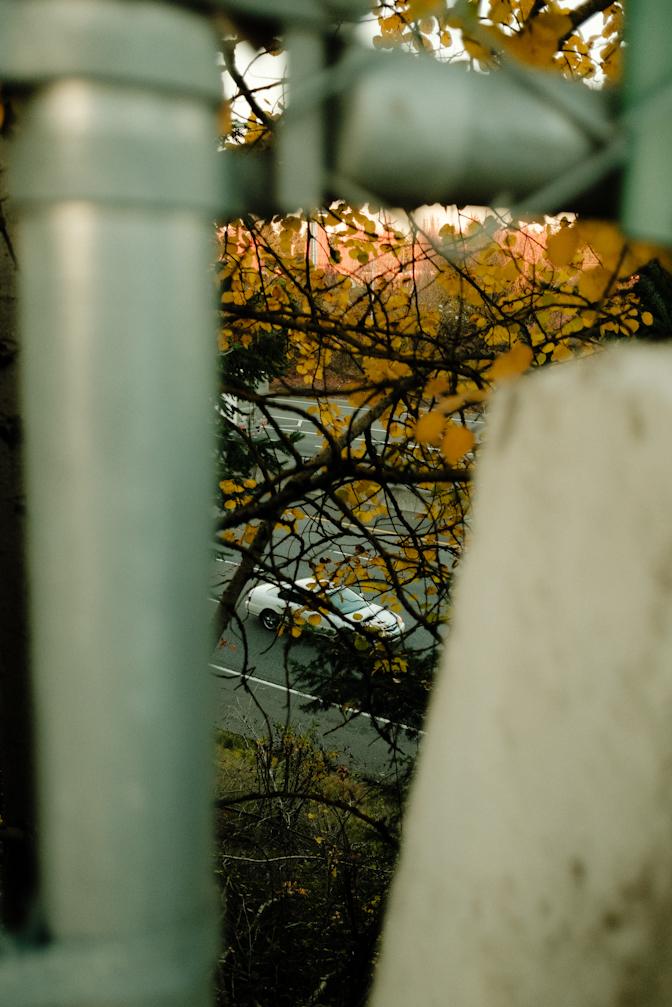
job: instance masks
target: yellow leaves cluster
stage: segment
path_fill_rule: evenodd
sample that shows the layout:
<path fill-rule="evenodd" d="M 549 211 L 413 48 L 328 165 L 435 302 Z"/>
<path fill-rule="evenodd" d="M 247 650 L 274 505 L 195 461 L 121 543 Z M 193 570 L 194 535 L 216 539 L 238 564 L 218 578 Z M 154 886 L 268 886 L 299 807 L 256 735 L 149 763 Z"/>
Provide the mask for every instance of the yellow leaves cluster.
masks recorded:
<path fill-rule="evenodd" d="M 458 463 L 475 445 L 475 436 L 471 430 L 464 426 L 448 421 L 441 443 L 441 452 L 444 458 L 449 464 L 454 465 Z"/>
<path fill-rule="evenodd" d="M 492 383 L 516 378 L 523 374 L 531 365 L 533 358 L 533 353 L 530 347 L 517 341 L 510 350 L 500 355 L 494 362 L 485 374 Z"/>
<path fill-rule="evenodd" d="M 560 40 L 573 27 L 570 17 L 559 11 L 553 3 L 526 24 L 523 30 L 511 36 L 499 33 L 499 39 L 503 48 L 522 62 L 533 66 L 544 67 L 551 65 L 558 49 Z"/>
<path fill-rule="evenodd" d="M 434 410 L 421 416 L 415 427 L 415 438 L 418 443 L 425 444 L 438 448 L 446 462 L 451 465 L 457 464 L 475 446 L 475 436 L 467 427 L 448 420 L 440 410 Z"/>
<path fill-rule="evenodd" d="M 430 16 L 442 12 L 444 8 L 444 3 L 440 0 L 408 0 L 406 11 L 407 16 L 409 20 L 419 20 Z"/>
<path fill-rule="evenodd" d="M 464 50 L 471 58 L 480 62 L 487 62 L 490 58 L 490 50 L 480 41 L 465 34 L 463 40 Z"/>
<path fill-rule="evenodd" d="M 547 241 L 546 247 L 548 258 L 554 265 L 561 266 L 565 266 L 569 265 L 578 249 L 580 242 L 580 233 L 578 227 L 573 227 L 564 225 L 556 232 L 551 234 Z"/>
<path fill-rule="evenodd" d="M 487 391 L 473 388 L 451 395 L 443 394 L 450 389 L 446 377 L 438 374 L 425 385 L 425 397 L 430 398 L 441 398 L 437 407 L 422 415 L 415 424 L 414 438 L 417 443 L 439 449 L 444 460 L 452 465 L 457 464 L 472 450 L 476 442 L 473 432 L 466 426 L 448 419 L 450 414 L 470 404 L 481 402 L 489 395 Z M 500 354 L 486 371 L 484 377 L 491 384 L 517 378 L 529 368 L 534 359 L 533 349 L 517 340 L 510 349 Z M 553 352 L 557 347 L 551 346 Z"/>
<path fill-rule="evenodd" d="M 392 359 L 387 359 L 383 357 L 364 357 L 362 361 L 363 370 L 369 380 L 376 383 L 393 382 L 412 373 L 410 366 L 403 362 Z"/>
<path fill-rule="evenodd" d="M 548 231 L 547 246 L 547 254 L 550 261 L 559 266 L 566 266 L 573 262 L 585 269 L 598 267 L 613 274 L 614 279 L 628 277 L 641 265 L 662 254 L 660 249 L 650 243 L 627 241 L 616 225 L 596 220 L 580 220 L 569 225 L 563 224 L 558 231 Z"/>
<path fill-rule="evenodd" d="M 251 500 L 249 491 L 253 489 L 257 486 L 256 480 L 250 478 L 237 482 L 236 480 L 228 479 L 223 480 L 219 483 L 219 487 L 225 498 L 223 504 L 225 510 L 233 510 L 243 506 Z"/>
<path fill-rule="evenodd" d="M 441 442 L 446 421 L 442 412 L 435 410 L 420 417 L 416 424 L 414 433 L 415 439 L 418 443 L 424 444 L 428 444 L 434 447 L 439 447 Z"/>
<path fill-rule="evenodd" d="M 232 115 L 231 102 L 227 100 L 223 100 L 219 106 L 217 116 L 217 131 L 220 136 L 227 136 L 231 130 L 232 124 Z"/>
<path fill-rule="evenodd" d="M 610 286 L 613 279 L 613 273 L 608 270 L 601 267 L 583 271 L 579 277 L 577 288 L 580 294 L 589 302 L 599 302 L 606 294 Z"/>
<path fill-rule="evenodd" d="M 509 26 L 513 20 L 513 10 L 511 0 L 491 0 L 487 13 L 487 19 L 494 24 L 499 25 L 504 25 Z"/>

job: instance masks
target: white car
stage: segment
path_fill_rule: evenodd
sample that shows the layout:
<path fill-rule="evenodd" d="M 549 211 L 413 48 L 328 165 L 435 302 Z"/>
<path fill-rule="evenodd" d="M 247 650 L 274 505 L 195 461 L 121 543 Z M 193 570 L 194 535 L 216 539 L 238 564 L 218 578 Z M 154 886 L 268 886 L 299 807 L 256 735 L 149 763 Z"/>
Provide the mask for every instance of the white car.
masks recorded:
<path fill-rule="evenodd" d="M 405 631 L 405 625 L 400 616 L 379 605 L 369 602 L 350 588 L 311 578 L 297 580 L 294 584 L 262 582 L 251 589 L 246 598 L 247 611 L 258 618 L 266 629 L 275 631 L 282 621 L 286 620 L 294 613 L 298 613 L 316 633 L 331 634 L 341 629 L 353 630 L 359 627 L 386 640 L 399 640 Z M 320 592 L 326 600 L 326 604 L 321 607 L 317 598 L 313 606 L 304 594 Z"/>

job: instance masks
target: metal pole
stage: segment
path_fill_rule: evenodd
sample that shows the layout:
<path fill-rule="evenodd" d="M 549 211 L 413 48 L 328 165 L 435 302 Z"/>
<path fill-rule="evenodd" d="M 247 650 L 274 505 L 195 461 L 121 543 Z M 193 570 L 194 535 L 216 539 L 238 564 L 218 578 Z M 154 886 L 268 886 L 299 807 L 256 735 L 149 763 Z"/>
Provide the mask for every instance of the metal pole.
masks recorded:
<path fill-rule="evenodd" d="M 484 75 L 466 72 L 463 66 L 447 66 L 430 59 L 402 54 L 372 54 L 367 62 L 355 51 L 343 60 L 339 71 L 346 81 L 350 64 L 352 80 L 343 94 L 334 151 L 335 188 L 367 191 L 392 205 L 414 206 L 431 202 L 486 203 L 503 206 L 531 195 L 589 159 L 611 134 L 609 111 L 604 96 L 580 85 L 558 79 L 554 84 L 555 102 L 550 101 L 546 82 L 539 73 L 521 71 Z M 544 205 L 533 208 L 544 211 L 558 208 Z"/>
<path fill-rule="evenodd" d="M 46 948 L 11 958 L 0 968 L 0 1003 L 63 1007 L 204 1007 L 208 1002 L 215 933 L 211 879 L 211 716 L 206 668 L 210 466 L 209 405 L 214 318 L 209 280 L 211 214 L 217 202 L 212 107 L 219 93 L 213 41 L 202 19 L 173 5 L 112 0 L 24 3 L 16 17 L 30 20 L 31 33 L 20 37 L 21 50 L 47 54 L 34 75 L 50 77 L 31 99 L 13 165 L 13 192 L 20 206 L 21 314 L 24 341 L 34 678 L 37 707 L 39 816 Z"/>
<path fill-rule="evenodd" d="M 627 142 L 627 157 L 624 184 L 622 217 L 624 229 L 633 236 L 669 244 L 672 239 L 672 192 L 669 179 L 669 164 L 672 153 L 672 77 L 670 73 L 669 35 L 662 20 L 666 12 L 659 0 L 630 0 L 627 9 L 627 34 L 628 44 L 625 54 L 623 96 Z"/>

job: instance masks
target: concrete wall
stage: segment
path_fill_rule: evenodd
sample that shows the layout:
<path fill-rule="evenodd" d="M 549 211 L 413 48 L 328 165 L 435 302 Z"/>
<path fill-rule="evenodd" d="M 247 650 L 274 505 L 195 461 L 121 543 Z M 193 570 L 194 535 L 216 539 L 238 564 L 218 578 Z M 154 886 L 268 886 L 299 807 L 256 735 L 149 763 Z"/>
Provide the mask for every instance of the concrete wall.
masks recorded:
<path fill-rule="evenodd" d="M 399 871 L 393 891 L 372 1007 L 626 1007 L 666 1007 L 672 1000 L 672 471 L 669 441 L 672 424 L 672 349 L 623 348 L 536 374 L 501 392 L 493 407 L 488 442 L 479 463 L 473 543 L 460 575 L 456 609 L 411 801 Z"/>

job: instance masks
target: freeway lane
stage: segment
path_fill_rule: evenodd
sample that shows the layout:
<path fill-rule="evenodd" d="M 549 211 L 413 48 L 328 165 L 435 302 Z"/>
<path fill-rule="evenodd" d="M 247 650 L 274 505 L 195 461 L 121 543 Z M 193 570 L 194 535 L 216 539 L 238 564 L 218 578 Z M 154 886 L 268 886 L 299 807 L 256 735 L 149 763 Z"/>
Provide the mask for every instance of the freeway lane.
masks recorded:
<path fill-rule="evenodd" d="M 358 766 L 372 772 L 382 772 L 389 767 L 387 747 L 364 714 L 345 724 L 343 714 L 336 708 L 309 715 L 302 708 L 311 697 L 303 696 L 297 682 L 287 681 L 284 656 L 286 637 L 276 638 L 263 629 L 256 619 L 245 619 L 246 613 L 242 608 L 238 614 L 244 622 L 245 643 L 238 627 L 231 627 L 211 658 L 211 671 L 216 678 L 218 698 L 217 723 L 231 730 L 254 736 L 266 732 L 264 712 L 272 723 L 290 723 L 305 730 L 314 725 L 325 747 L 343 749 Z M 358 531 L 342 527 L 342 516 L 325 512 L 324 498 L 303 505 L 305 517 L 296 521 L 297 535 L 275 532 L 271 551 L 275 567 L 284 579 L 292 581 L 312 574 L 309 560 L 324 559 L 339 562 L 369 546 Z M 369 527 L 391 545 L 408 534 L 406 523 L 421 536 L 427 519 L 415 514 L 414 502 L 401 518 L 385 517 Z M 216 598 L 237 567 L 236 554 L 221 543 L 221 551 L 213 570 L 210 598 Z M 321 438 L 310 421 L 278 410 L 276 417 L 283 429 L 298 431 L 305 434 L 310 453 L 320 446 Z M 434 639 L 404 610 L 403 616 L 407 626 L 407 645 L 419 651 L 431 646 Z M 292 656 L 296 660 L 310 661 L 316 653 L 308 641 L 293 642 Z M 452 560 L 449 542 L 440 551 L 441 561 L 451 568 Z M 419 606 L 425 602 L 423 584 L 414 585 Z M 310 400 L 290 400 L 285 405 L 309 406 Z M 385 430 L 374 425 L 373 432 L 376 439 L 385 437 Z M 353 412 L 355 408 L 347 403 L 339 403 L 344 412 Z M 409 752 L 415 752 L 415 742 L 405 741 Z M 244 674 L 246 678 L 245 688 L 240 677 Z"/>
<path fill-rule="evenodd" d="M 280 532 L 274 536 L 272 553 L 275 568 L 282 571 L 282 580 L 293 581 L 313 575 L 309 560 L 328 560 L 339 563 L 353 555 L 361 548 L 362 538 L 355 532 L 343 532 L 327 518 L 321 516 L 318 521 L 314 516 L 309 515 L 297 524 L 298 536 L 287 536 Z M 222 551 L 214 565 L 211 584 L 211 597 L 217 597 L 233 574 L 238 564 L 232 552 L 227 553 L 223 545 Z M 429 632 L 419 625 L 408 610 L 403 610 L 401 614 L 406 624 L 406 644 L 416 650 L 423 650 L 432 645 L 432 638 Z M 425 604 L 424 583 L 418 582 L 408 587 L 408 594 L 414 604 L 422 608 Z M 393 544 L 396 532 L 392 529 L 384 528 L 377 532 Z M 440 559 L 449 567 L 453 564 L 450 552 L 446 549 L 440 551 Z M 365 592 L 370 601 L 377 601 L 375 595 Z M 261 580 L 269 578 L 260 573 Z M 379 570 L 375 576 L 381 575 Z"/>
<path fill-rule="evenodd" d="M 306 712 L 303 708 L 311 699 L 288 675 L 285 665 L 286 648 L 289 642 L 286 637 L 277 637 L 262 628 L 256 619 L 247 617 L 241 612 L 246 640 L 244 647 L 239 627 L 232 626 L 219 643 L 211 657 L 209 666 L 216 683 L 216 722 L 218 726 L 249 737 L 262 736 L 269 725 L 289 724 L 297 730 L 308 731 L 314 728 L 319 742 L 328 750 L 337 751 L 358 770 L 380 775 L 391 771 L 388 749 L 367 716 L 363 714 L 348 720 L 338 708 L 327 708 L 315 713 Z M 294 660 L 307 662 L 315 656 L 315 651 L 308 641 L 291 640 L 291 655 Z M 399 747 L 407 754 L 415 755 L 418 744 L 402 734 Z"/>
<path fill-rule="evenodd" d="M 270 396 L 268 401 L 272 404 L 268 410 L 270 415 L 284 433 L 300 433 L 303 438 L 299 446 L 300 452 L 306 457 L 311 457 L 324 446 L 324 438 L 310 415 L 305 415 L 310 409 L 315 410 L 317 400 L 313 398 Z M 353 419 L 367 413 L 368 407 L 361 405 L 354 405 L 346 399 L 332 397 L 327 400 L 338 412 L 341 417 L 351 423 Z M 379 449 L 394 442 L 386 426 L 374 422 L 371 428 L 372 439 Z M 481 437 L 484 430 L 485 422 L 482 416 L 466 416 L 465 421 L 468 428 Z M 352 442 L 354 447 L 363 447 L 366 441 L 361 436 Z"/>

